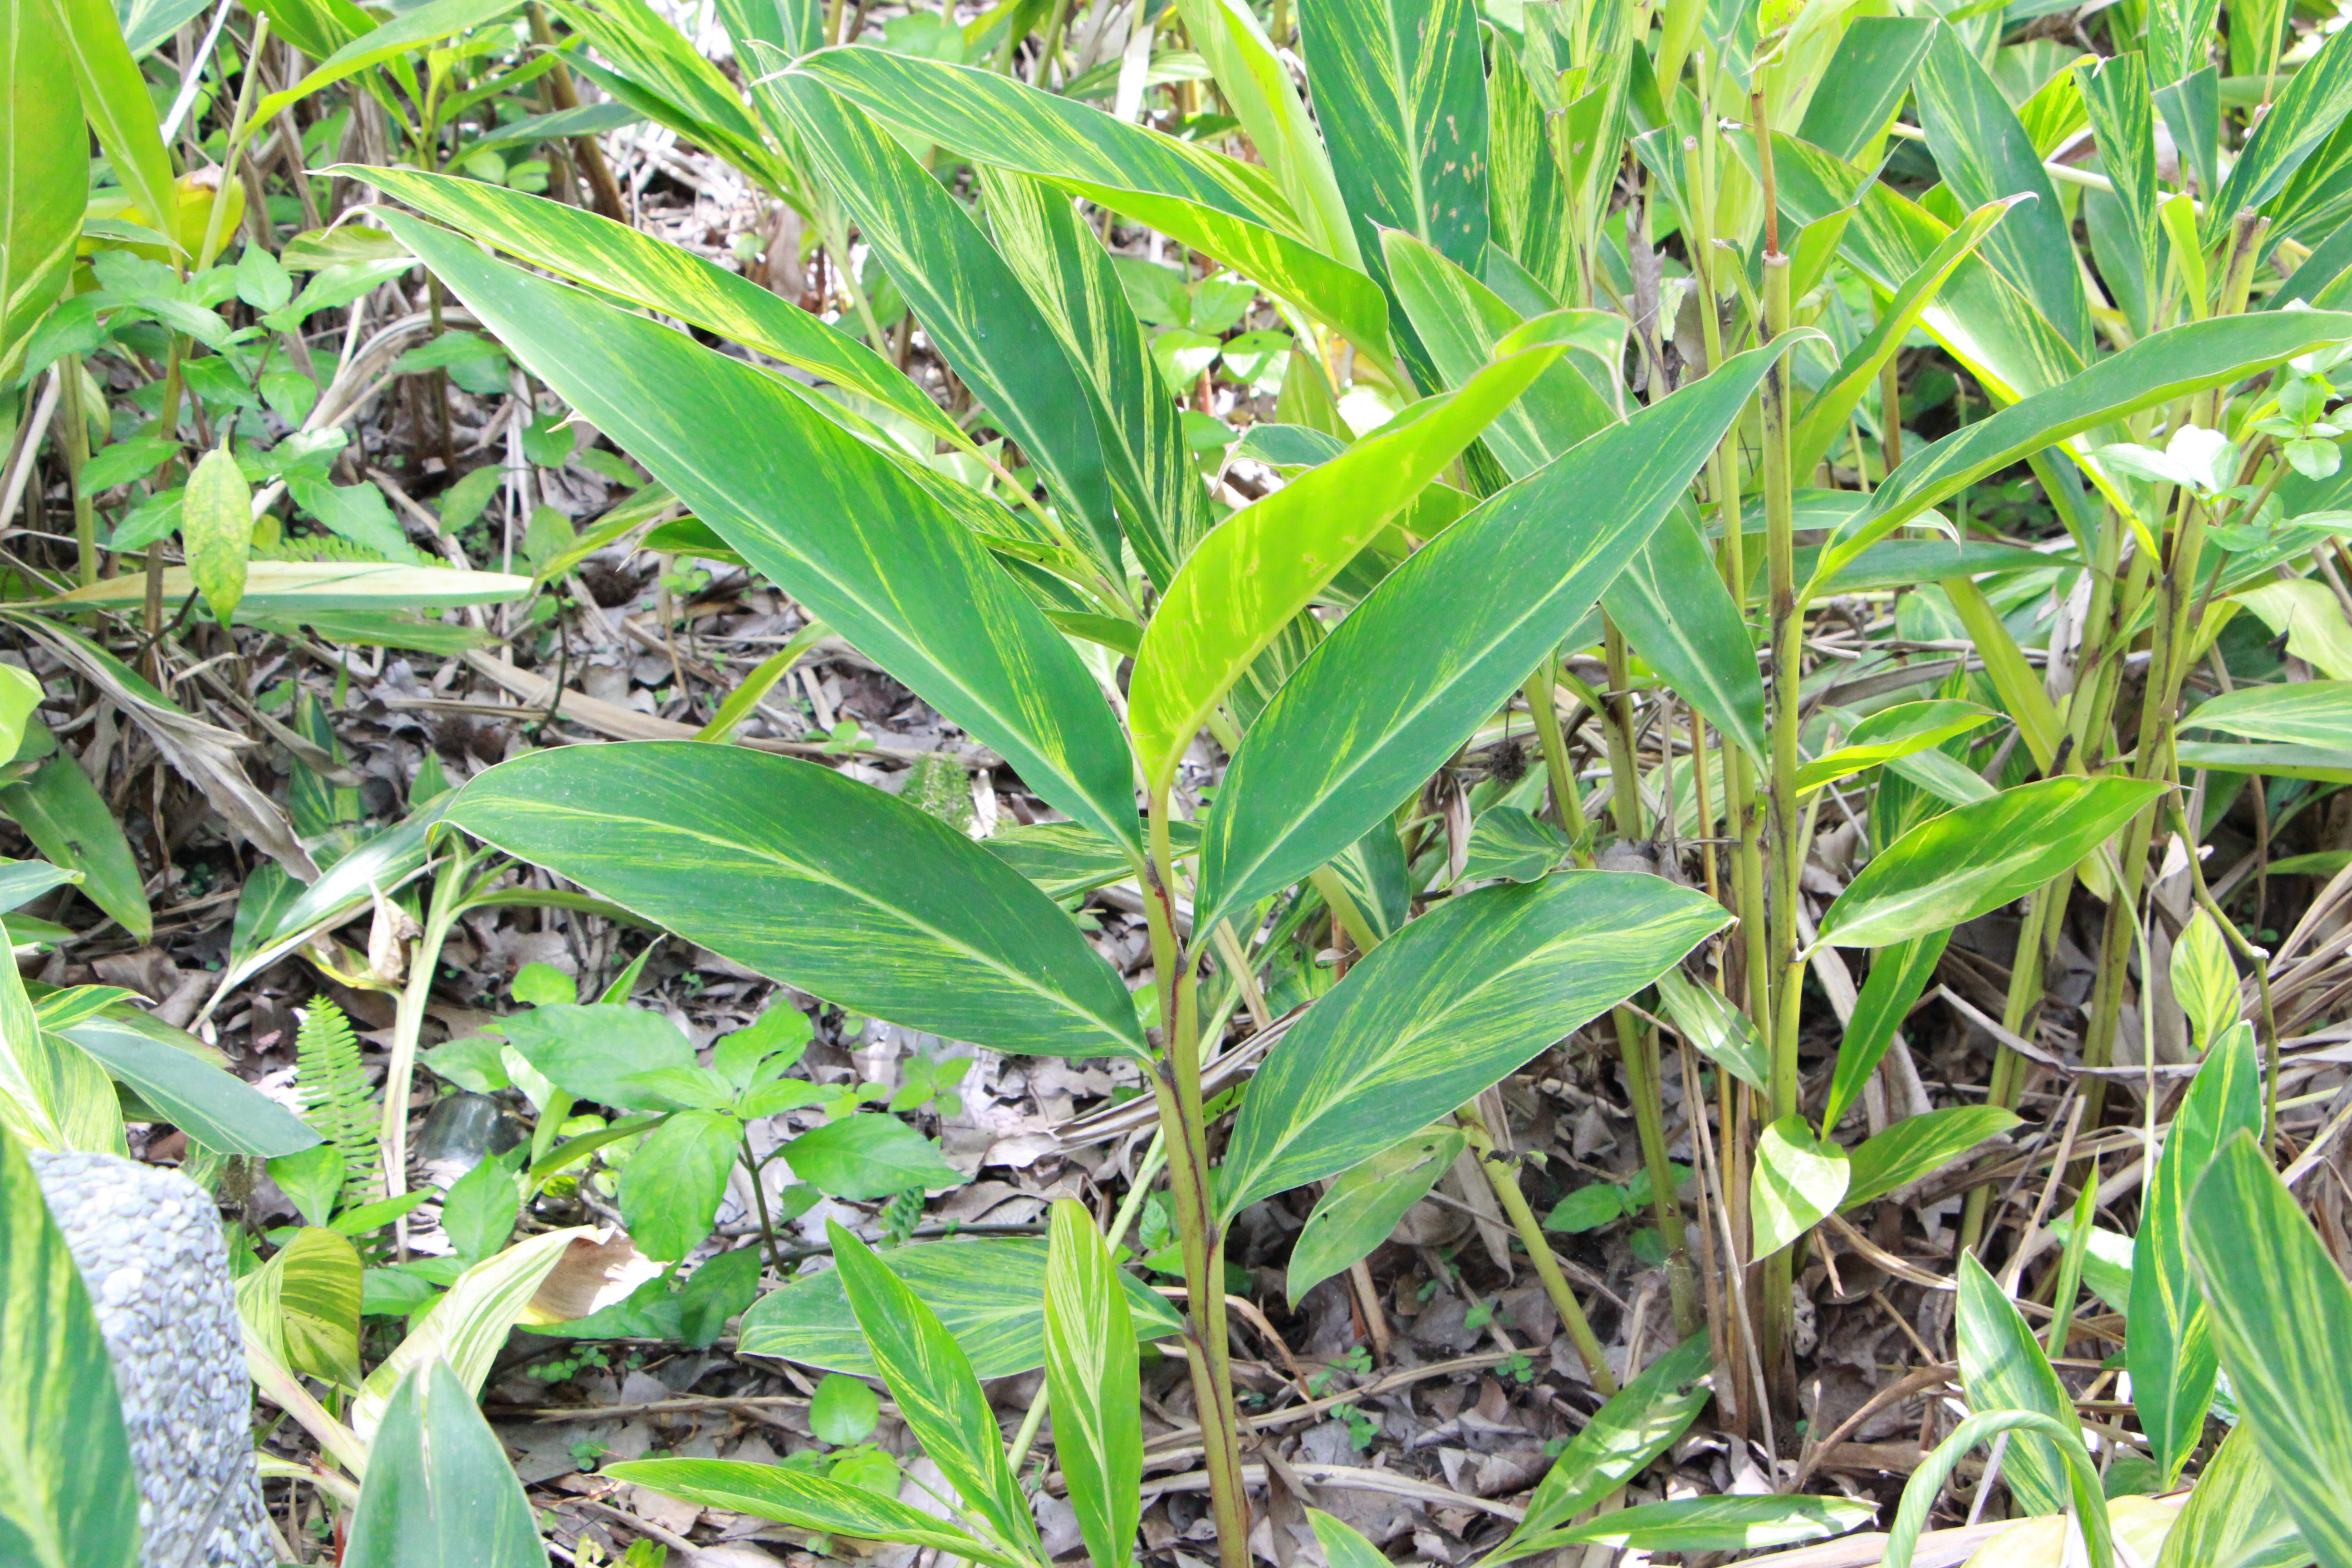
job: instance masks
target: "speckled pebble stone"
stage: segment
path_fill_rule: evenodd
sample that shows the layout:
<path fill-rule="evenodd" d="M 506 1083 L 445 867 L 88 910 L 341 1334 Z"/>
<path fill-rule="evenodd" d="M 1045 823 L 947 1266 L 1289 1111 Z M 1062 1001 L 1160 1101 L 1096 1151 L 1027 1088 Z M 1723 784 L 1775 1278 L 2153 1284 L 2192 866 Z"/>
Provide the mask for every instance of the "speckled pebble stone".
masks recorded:
<path fill-rule="evenodd" d="M 143 1568 L 268 1568 L 274 1563 L 252 1452 L 251 1397 L 221 1225 L 211 1198 L 179 1173 L 103 1153 L 30 1154 L 37 1177 L 91 1295 L 115 1367 L 131 1447 L 139 1472 Z"/>

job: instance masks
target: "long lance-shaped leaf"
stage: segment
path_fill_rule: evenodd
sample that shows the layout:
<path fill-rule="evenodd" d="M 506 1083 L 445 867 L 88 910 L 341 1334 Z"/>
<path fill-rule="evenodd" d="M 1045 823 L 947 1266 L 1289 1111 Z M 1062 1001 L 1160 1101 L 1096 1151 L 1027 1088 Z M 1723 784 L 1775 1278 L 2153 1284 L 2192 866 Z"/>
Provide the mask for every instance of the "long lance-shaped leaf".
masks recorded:
<path fill-rule="evenodd" d="M 2200 1470 L 2194 1490 L 2166 1539 L 2157 1568 L 2244 1568 L 2309 1561 L 2310 1556 L 2278 1498 L 2250 1423 L 2240 1421 Z"/>
<path fill-rule="evenodd" d="M 1927 142 L 1952 196 L 1970 209 L 2027 195 L 2034 198 L 1984 242 L 1986 258 L 2027 296 L 2064 341 L 2081 353 L 2090 347 L 2091 321 L 2066 212 L 2028 133 L 1986 69 L 1950 26 L 1939 26 L 1914 79 Z"/>
<path fill-rule="evenodd" d="M 1042 1560 L 1043 1553 L 1028 1502 L 1005 1457 L 1000 1428 L 969 1360 L 927 1306 L 880 1261 L 872 1249 L 837 1223 L 828 1223 L 827 1232 L 853 1311 L 907 1426 L 972 1513 L 983 1520 L 1003 1545 Z"/>
<path fill-rule="evenodd" d="M 170 155 L 163 141 L 157 112 L 139 68 L 130 53 L 113 8 L 106 0 L 33 0 L 47 6 L 71 58 L 72 77 L 79 89 L 80 108 L 124 191 L 157 229 L 176 244 L 178 205 Z M 11 91 L 22 91 L 21 84 L 12 79 Z"/>
<path fill-rule="evenodd" d="M 1207 61 L 1220 94 L 1239 121 L 1252 149 L 1276 177 L 1302 237 L 1319 252 L 1356 267 L 1363 259 L 1325 144 L 1302 99 L 1291 70 L 1245 0 L 1175 0 L 1190 41 Z"/>
<path fill-rule="evenodd" d="M 2147 29 L 2150 84 L 2159 86 L 2174 83 L 2207 64 L 2220 12 L 2220 0 L 2156 0 L 2147 9 Z"/>
<path fill-rule="evenodd" d="M 2295 72 L 2252 134 L 2226 178 L 2217 198 L 2207 205 L 2200 237 L 2209 248 L 2220 241 L 2239 212 L 2262 206 L 2276 195 L 2297 167 L 2352 114 L 2352 46 L 2340 31 L 2327 39 L 2318 53 Z"/>
<path fill-rule="evenodd" d="M 1691 522 L 1669 519 L 1605 593 L 1602 603 L 1639 652 L 1707 720 L 1760 760 L 1765 749 L 1763 686 L 1753 654 L 1753 639 Z M 1381 237 L 1392 282 L 1425 356 L 1442 380 L 1454 384 L 1483 363 L 1496 340 L 1516 327 L 1519 314 L 1469 273 L 1419 239 L 1392 231 Z M 1485 442 L 1512 479 L 1524 479 L 1619 417 L 1572 363 L 1565 361 L 1551 367 L 1495 423 Z M 1596 343 L 1612 378 L 1622 344 L 1622 319 L 1609 315 Z"/>
<path fill-rule="evenodd" d="M 2026 1410 L 2041 1414 L 2066 1427 L 2079 1429 L 2072 1401 L 2019 1310 L 1973 1254 L 1962 1254 L 1956 1331 L 1961 1377 L 1970 1407 L 1979 1414 L 2006 1410 Z M 2041 1514 L 2063 1512 L 2068 1501 L 2068 1480 L 2061 1451 L 2040 1436 L 2021 1435 L 2011 1439 L 2004 1478 L 2023 1513 Z"/>
<path fill-rule="evenodd" d="M 2163 1481 L 2171 1482 L 2200 1439 L 2220 1363 L 2210 1340 L 2208 1309 L 2191 1269 L 2189 1247 L 2189 1202 L 2219 1150 L 2239 1131 L 2260 1131 L 2263 1115 L 2259 1069 L 2250 1030 L 2230 1028 L 2209 1052 L 2172 1121 L 2145 1202 L 2133 1258 L 2126 1361 L 2131 1375 L 2133 1399 Z"/>
<path fill-rule="evenodd" d="M 1812 582 L 1823 584 L 1874 542 L 1958 489 L 2045 447 L 2148 406 L 2232 382 L 2315 348 L 2352 339 L 2352 314 L 2314 311 L 2270 311 L 2189 323 L 2150 336 L 2049 390 L 2031 396 L 1931 445 L 1896 468 L 1847 531 L 1822 552 Z"/>
<path fill-rule="evenodd" d="M 30 333 L 58 298 L 70 273 L 87 195 L 86 137 L 68 40 L 51 0 L 6 0 L 0 23 L 0 75 L 13 85 L 0 109 L 0 384 L 14 379 Z"/>
<path fill-rule="evenodd" d="M 2241 1131 L 2219 1152 L 2190 1200 L 2190 1247 L 2200 1273 L 2218 1347 L 2245 1425 L 2251 1426 L 2274 1488 L 2322 1568 L 2352 1566 L 2352 1510 L 2347 1507 L 2343 1478 L 2352 1474 L 2352 1384 L 2343 1376 L 2343 1348 L 2352 1344 L 2352 1288 L 2251 1133 Z"/>
<path fill-rule="evenodd" d="M 1471 1099 L 1599 1013 L 1648 984 L 1728 920 L 1718 904 L 1658 879 L 1636 873 L 1574 871 L 1527 884 L 1501 884 L 1450 900 L 1378 946 L 1300 1020 L 1254 1080 L 1236 1121 L 1221 1174 L 1219 1211 L 1225 1221 L 1261 1198 L 1338 1173 L 1392 1144 L 1399 1126 L 1421 1126 Z"/>
<path fill-rule="evenodd" d="M 776 82 L 776 101 L 798 126 L 806 150 L 938 349 L 1002 429 L 1046 476 L 1062 505 L 1083 520 L 1085 535 L 1108 565 L 1120 559 L 1112 491 L 1092 408 L 1062 344 L 994 244 L 963 206 L 880 125 L 813 78 L 790 72 Z"/>
<path fill-rule="evenodd" d="M 396 213 L 385 221 L 530 368 L 625 447 L 759 569 L 950 720 L 1003 754 L 1029 785 L 1062 811 L 1132 847 L 1141 842 L 1132 803 L 1132 763 L 1108 708 L 1075 652 L 974 537 L 897 466 L 810 409 L 754 367 L 708 351 L 678 333 L 491 260 L 455 236 Z"/>
<path fill-rule="evenodd" d="M 1356 268 L 1317 250 L 1303 237 L 1277 185 L 1264 172 L 991 72 L 863 47 L 822 51 L 797 63 L 793 71 L 824 82 L 877 116 L 973 160 L 1039 177 L 1148 225 L 1235 269 L 1339 331 L 1362 349 L 1387 355 L 1387 305 L 1376 283 Z"/>
<path fill-rule="evenodd" d="M 1123 531 L 1148 575 L 1162 590 L 1211 523 L 1207 493 L 1184 436 L 1181 416 L 1151 361 L 1148 339 L 1123 293 L 1108 253 L 1080 219 L 1067 193 L 1044 183 L 985 167 L 981 174 L 990 226 L 1007 262 L 1054 332 L 1087 395 Z"/>
<path fill-rule="evenodd" d="M 2136 276 L 2116 293 L 2154 301 L 2163 279 L 2154 106 L 2150 94 L 2146 57 L 2135 50 L 2105 60 L 2087 60 L 2076 65 L 2075 78 L 2095 136 L 2102 166 L 2111 181 L 2132 242 L 2124 258 L 2125 267 Z"/>
<path fill-rule="evenodd" d="M 540 268 L 701 328 L 868 396 L 949 440 L 959 432 L 936 404 L 890 363 L 854 338 L 766 289 L 692 253 L 580 207 L 492 184 L 404 168 L 355 168 L 349 171 L 446 226 Z"/>
<path fill-rule="evenodd" d="M 1843 357 L 1835 370 L 1809 402 L 1791 434 L 1790 468 L 1793 474 L 1811 474 L 1843 432 L 1853 411 L 1958 267 L 1972 255 L 2017 203 L 2014 197 L 1986 204 L 1969 215 L 1908 277 L 1882 310 L 1873 330 Z"/>
<path fill-rule="evenodd" d="M 263 98 L 254 110 L 253 123 L 265 123 L 312 93 L 375 65 L 388 62 L 466 29 L 496 20 L 515 9 L 521 0 L 434 0 L 429 4 L 408 10 L 352 41 L 289 88 Z"/>
<path fill-rule="evenodd" d="M 444 1362 L 435 1359 L 414 1367 L 394 1394 L 371 1447 L 366 1480 L 352 1519 L 350 1538 L 341 1561 L 347 1568 L 532 1568 L 547 1557 L 527 1498 L 502 1448 L 468 1389 Z"/>
<path fill-rule="evenodd" d="M 940 821 L 877 790 L 812 763 L 683 741 L 530 752 L 478 777 L 460 795 L 447 820 L 730 958 L 837 1003 L 913 1027 L 1009 1051 L 1061 1056 L 1143 1053 L 1133 1005 L 1117 977 L 1049 899 L 1010 867 Z"/>
<path fill-rule="evenodd" d="M 1201 907 L 1219 916 L 1303 876 L 1339 854 L 1413 792 L 1572 627 L 1647 540 L 1790 340 L 1733 358 L 1713 374 L 1594 437 L 1455 522 L 1392 573 L 1293 674 L 1252 728 L 1232 764 L 1204 833 Z"/>
<path fill-rule="evenodd" d="M 1455 393 L 1430 398 L 1340 455 L 1228 519 L 1203 539 L 1165 595 L 1144 635 L 1129 688 L 1129 722 L 1147 782 L 1153 789 L 1165 789 L 1185 749 L 1219 700 L 1256 657 L 1341 569 L 1563 351 L 1541 337 L 1549 319 L 1529 324 L 1530 347 L 1507 340 L 1499 357 Z"/>
<path fill-rule="evenodd" d="M 1310 90 L 1340 192 L 1349 208 L 1360 249 L 1379 277 L 1382 229 L 1412 234 L 1465 268 L 1482 267 L 1488 236 L 1486 144 L 1488 117 L 1477 12 L 1469 0 L 1301 0 L 1299 17 Z"/>
<path fill-rule="evenodd" d="M 947 1555 L 997 1568 L 1033 1568 L 1025 1557 L 1003 1552 L 931 1513 L 865 1488 L 783 1468 L 780 1466 L 740 1461 L 672 1459 L 628 1461 L 605 1466 L 600 1473 L 686 1500 L 851 1539 L 896 1542 L 935 1549 Z"/>
<path fill-rule="evenodd" d="M 1060 1200 L 1053 1205 L 1045 1304 L 1045 1365 L 1056 1449 L 1084 1541 L 1096 1568 L 1119 1568 L 1131 1561 L 1139 1521 L 1142 1438 L 1139 1422 L 1139 1373 L 1133 1324 L 1118 1271 L 1091 1215 L 1076 1201 Z"/>

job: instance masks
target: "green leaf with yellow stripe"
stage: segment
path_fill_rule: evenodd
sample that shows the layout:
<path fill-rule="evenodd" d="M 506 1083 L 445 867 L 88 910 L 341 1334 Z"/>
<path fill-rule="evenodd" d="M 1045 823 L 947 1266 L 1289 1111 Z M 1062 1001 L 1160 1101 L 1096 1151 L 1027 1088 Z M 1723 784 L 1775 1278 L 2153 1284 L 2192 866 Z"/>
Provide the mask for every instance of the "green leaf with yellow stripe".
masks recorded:
<path fill-rule="evenodd" d="M 1120 1279 L 1094 1220 L 1082 1205 L 1066 1198 L 1053 1205 L 1045 1303 L 1045 1366 L 1055 1450 L 1094 1568 L 1122 1568 L 1132 1561 L 1139 1520 L 1142 1458 L 1139 1361 L 1133 1325 Z"/>
<path fill-rule="evenodd" d="M 1091 675 L 1027 595 L 923 485 L 749 364 L 706 350 L 682 334 L 488 258 L 463 239 L 397 213 L 385 221 L 520 359 L 645 466 L 760 570 L 942 714 L 1003 755 L 1029 786 L 1065 813 L 1131 847 L 1139 844 L 1129 749 Z"/>
<path fill-rule="evenodd" d="M 927 1511 L 867 1489 L 768 1464 L 725 1460 L 667 1459 L 630 1461 L 607 1465 L 598 1473 L 695 1503 L 856 1540 L 888 1542 L 935 1549 L 946 1555 L 996 1568 L 1034 1568 L 1029 1559 L 992 1548 L 978 1537 Z"/>
<path fill-rule="evenodd" d="M 1261 1198 L 1336 1174 L 1394 1144 L 1398 1126 L 1422 1126 L 1465 1103 L 1591 1018 L 1643 986 L 1729 920 L 1721 907 L 1699 893 L 1638 873 L 1571 871 L 1526 884 L 1500 884 L 1448 900 L 1374 949 L 1297 1022 L 1253 1081 L 1236 1121 L 1219 1182 L 1219 1215 L 1228 1220 Z"/>
<path fill-rule="evenodd" d="M 905 1026 L 1013 1053 L 1060 1056 L 1144 1055 L 1133 1005 L 1119 979 L 1049 898 L 1008 865 L 949 826 L 878 790 L 814 763 L 681 741 L 533 752 L 494 768 L 466 785 L 446 820 L 736 962 L 835 1002 Z"/>

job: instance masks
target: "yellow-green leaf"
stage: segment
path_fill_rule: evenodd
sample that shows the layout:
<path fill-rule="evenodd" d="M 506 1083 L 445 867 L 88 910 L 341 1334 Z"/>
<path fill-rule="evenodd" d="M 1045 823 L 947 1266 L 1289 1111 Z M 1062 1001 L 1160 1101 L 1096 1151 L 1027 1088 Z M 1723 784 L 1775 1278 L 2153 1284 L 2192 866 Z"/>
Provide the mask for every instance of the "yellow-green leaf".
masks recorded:
<path fill-rule="evenodd" d="M 190 474 L 182 501 L 182 532 L 190 574 L 220 626 L 228 626 L 245 590 L 253 524 L 250 490 L 234 456 L 224 447 L 206 455 Z"/>

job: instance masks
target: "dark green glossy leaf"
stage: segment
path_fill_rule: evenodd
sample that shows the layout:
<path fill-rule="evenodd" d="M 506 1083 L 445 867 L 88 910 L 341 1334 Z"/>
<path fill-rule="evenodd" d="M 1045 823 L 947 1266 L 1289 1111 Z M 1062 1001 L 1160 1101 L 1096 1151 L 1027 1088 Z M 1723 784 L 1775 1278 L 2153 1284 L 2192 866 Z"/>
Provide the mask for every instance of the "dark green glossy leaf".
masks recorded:
<path fill-rule="evenodd" d="M 154 1019 L 101 1015 L 68 1026 L 60 1033 L 98 1062 L 110 1077 L 134 1089 L 144 1101 L 196 1141 L 220 1152 L 270 1159 L 311 1148 L 320 1136 L 294 1113 L 201 1054 L 196 1041 Z"/>
<path fill-rule="evenodd" d="M 834 1197 L 859 1201 L 889 1197 L 904 1192 L 934 1190 L 961 1184 L 965 1177 L 943 1161 L 937 1145 L 902 1120 L 877 1111 L 842 1117 L 797 1136 L 786 1146 L 784 1156 L 796 1176 Z"/>
<path fill-rule="evenodd" d="M 730 1116 L 702 1110 L 683 1110 L 667 1117 L 645 1138 L 623 1169 L 620 1194 L 622 1214 L 631 1237 L 646 1257 L 665 1261 L 685 1258 L 709 1236 L 741 1140 L 742 1126 Z"/>

